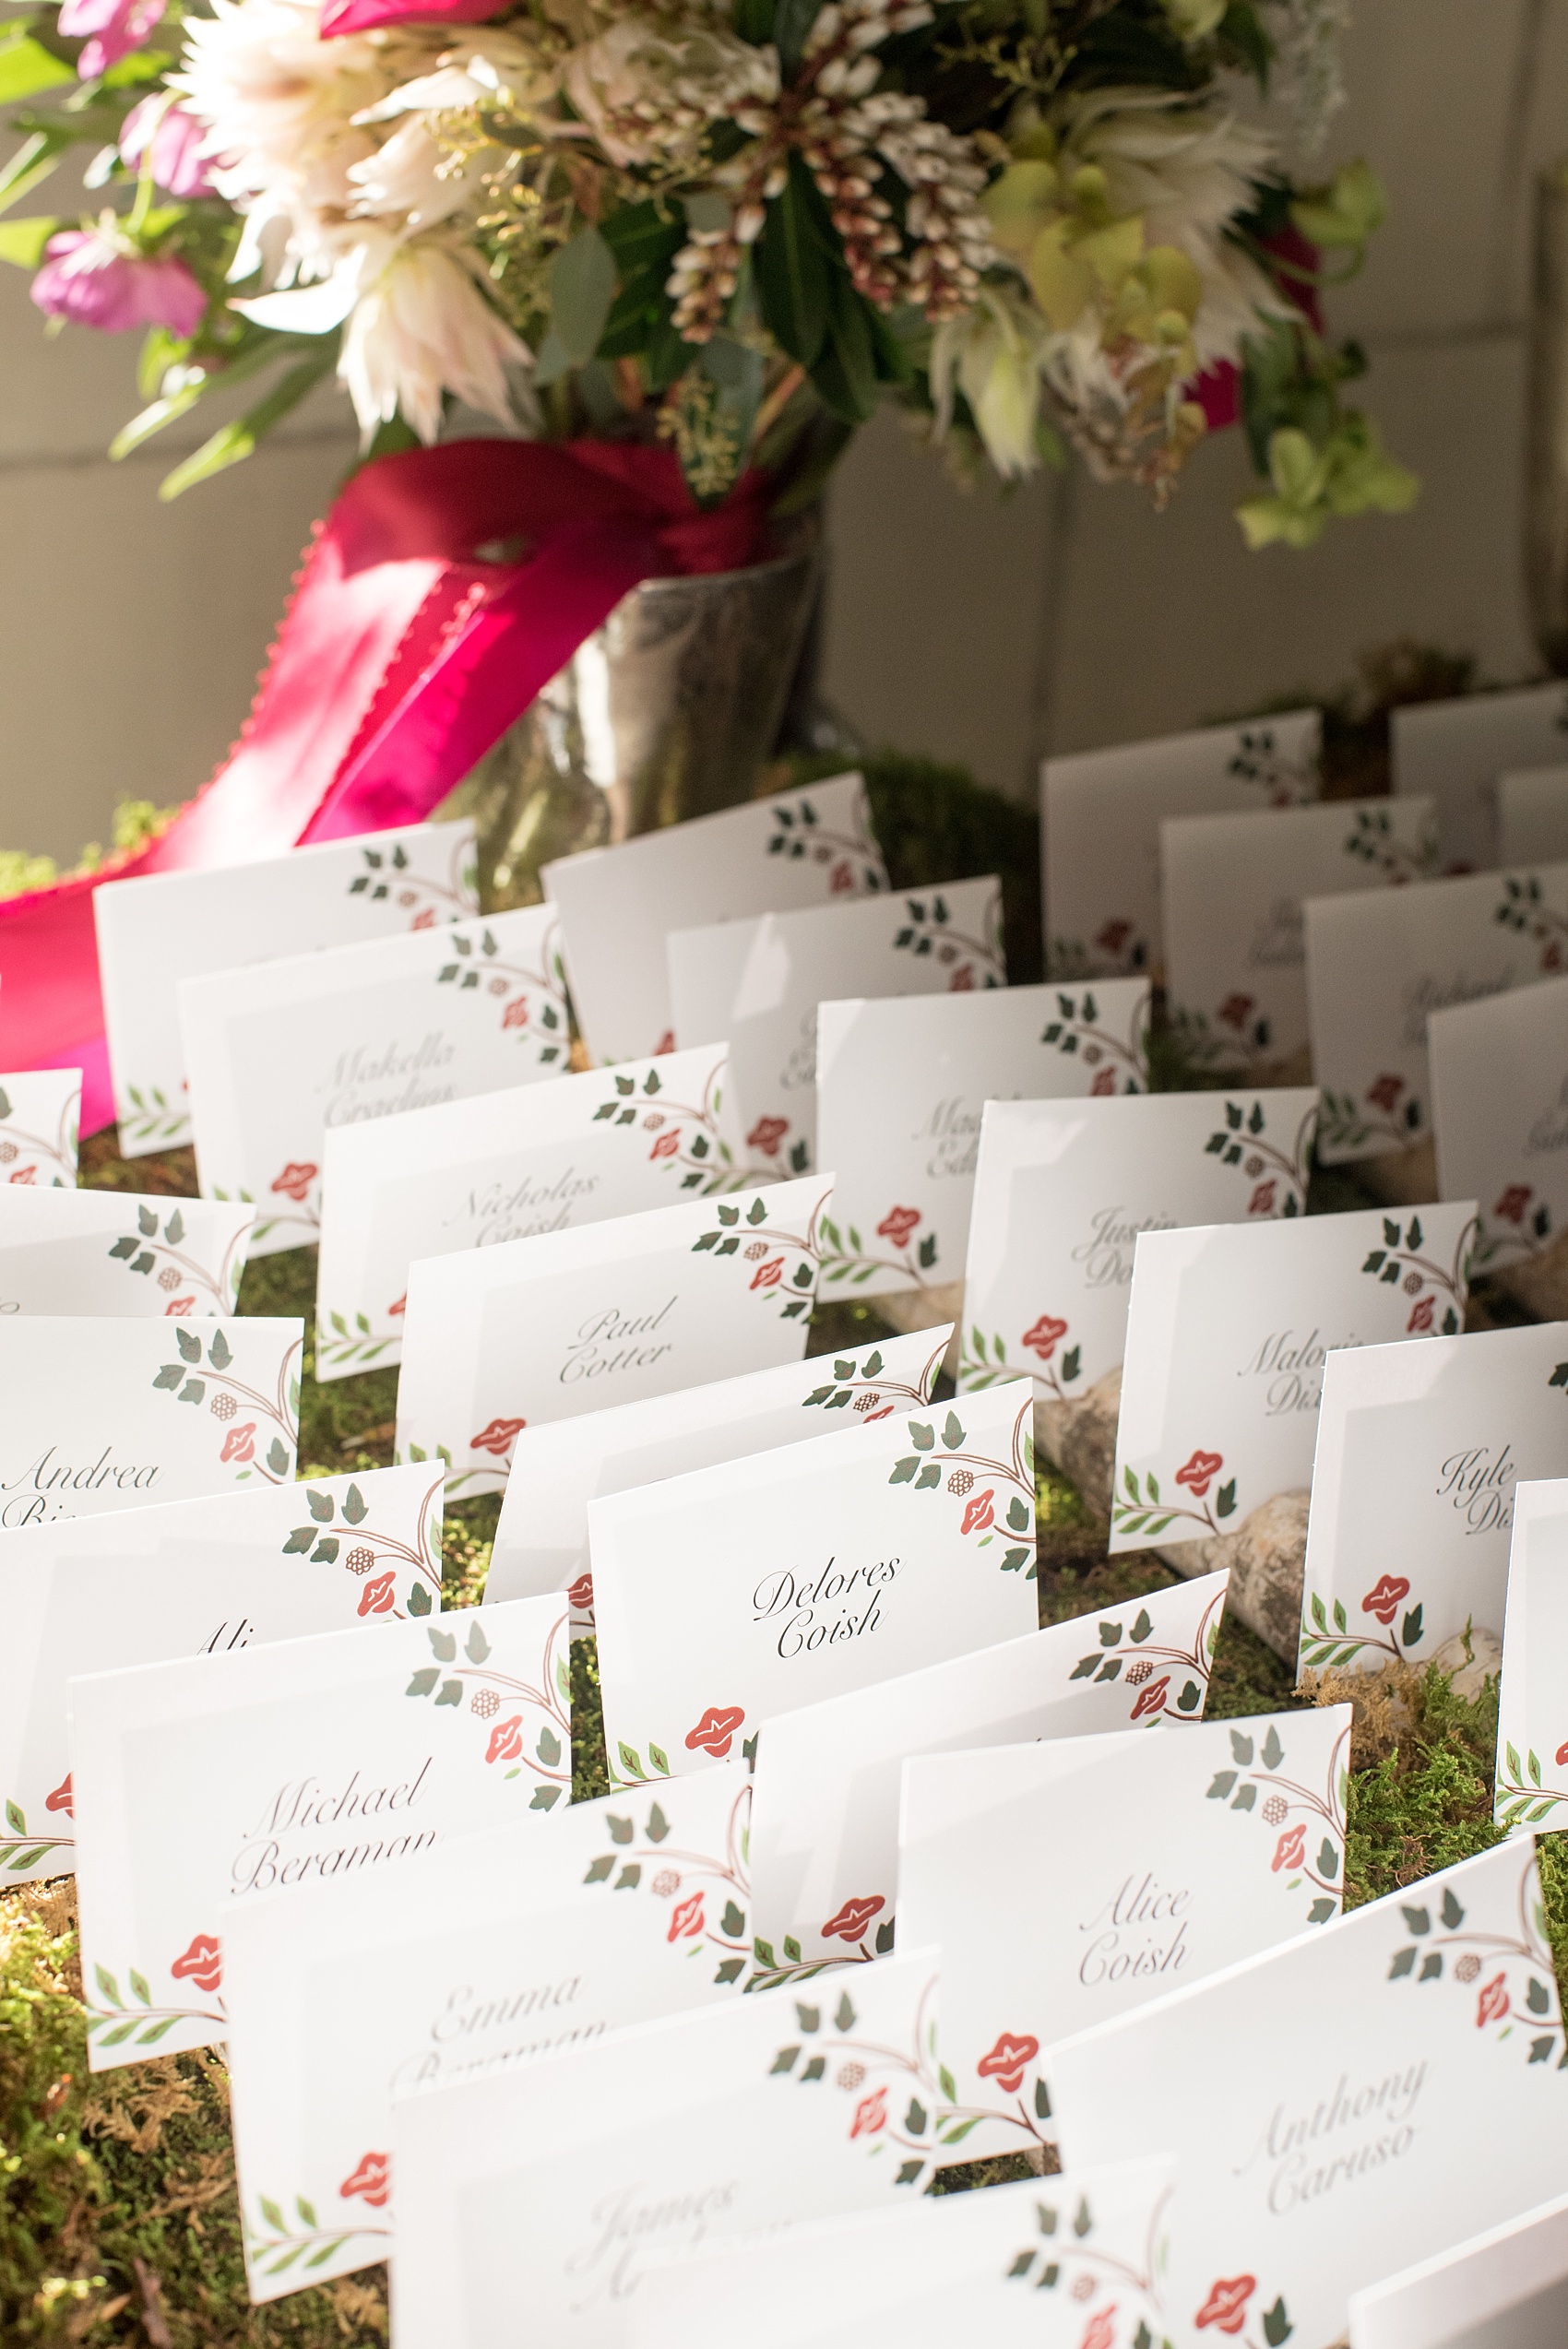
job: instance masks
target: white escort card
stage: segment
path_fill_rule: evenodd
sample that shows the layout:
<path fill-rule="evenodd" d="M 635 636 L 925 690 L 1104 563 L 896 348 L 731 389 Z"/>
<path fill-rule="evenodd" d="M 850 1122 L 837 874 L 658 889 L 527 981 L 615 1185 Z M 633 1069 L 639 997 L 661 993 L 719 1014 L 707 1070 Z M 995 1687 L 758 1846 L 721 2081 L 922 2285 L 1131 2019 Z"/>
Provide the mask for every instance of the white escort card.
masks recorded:
<path fill-rule="evenodd" d="M 1568 2197 L 1566 2192 L 1353 2295 L 1349 2303 L 1349 2349 L 1559 2349 L 1568 2335 Z"/>
<path fill-rule="evenodd" d="M 1497 861 L 1503 866 L 1554 862 L 1568 859 L 1568 765 L 1515 771 L 1502 776 L 1497 786 L 1498 842 Z"/>
<path fill-rule="evenodd" d="M 1431 1205 L 1394 1217 L 1373 1210 L 1261 1224 L 1146 1232 L 1137 1240 L 1120 1406 L 1110 1546 L 1112 1551 L 1165 1546 L 1237 1531 L 1266 1501 L 1310 1489 L 1324 1363 L 1330 1349 L 1458 1332 L 1464 1317 L 1473 1202 Z"/>
<path fill-rule="evenodd" d="M 1497 861 L 1497 779 L 1505 772 L 1553 763 L 1562 758 L 1568 730 L 1568 693 L 1562 681 L 1506 693 L 1478 694 L 1433 703 L 1398 706 L 1390 713 L 1393 789 L 1396 795 L 1429 794 L 1437 803 L 1443 861 L 1450 871 L 1482 870 Z"/>
<path fill-rule="evenodd" d="M 569 1066 L 568 1012 L 551 910 L 536 906 L 447 928 L 268 961 L 184 979 L 178 992 L 199 1178 L 207 1196 L 254 1198 L 260 1211 L 250 1252 L 261 1255 L 315 1241 L 319 1234 L 321 1164 L 327 1131 L 562 1075 Z"/>
<path fill-rule="evenodd" d="M 92 892 L 106 1027 L 121 1151 L 131 1157 L 188 1143 L 192 1137 L 177 1002 L 179 982 L 200 973 L 450 923 L 478 913 L 473 825 L 464 820 L 327 842 L 247 863 L 105 881 Z"/>
<path fill-rule="evenodd" d="M 1515 1489 L 1500 1687 L 1494 1816 L 1505 1828 L 1568 1827 L 1568 1702 L 1564 1699 L 1562 1658 L 1568 1650 L 1568 1478 L 1520 1483 Z M 1560 1397 L 1568 1410 L 1568 1361 L 1561 1366 Z"/>
<path fill-rule="evenodd" d="M 1437 1338 L 1428 1346 L 1370 1346 L 1332 1354 L 1324 1369 L 1312 1487 L 1300 1649 L 1300 1668 L 1379 1670 L 1393 1663 L 1421 1666 L 1467 1628 L 1502 1634 L 1516 1481 L 1568 1475 L 1568 1396 L 1554 1380 L 1568 1348 L 1568 1323 L 1548 1323 Z"/>
<path fill-rule="evenodd" d="M 539 1598 L 486 1612 L 391 1621 L 76 1679 L 69 1685 L 77 1886 L 90 2066 L 95 2071 L 224 2037 L 220 1904 L 389 1868 L 467 1831 L 510 1822 L 569 1797 L 572 1767 L 567 1624 L 556 1600 Z"/>
<path fill-rule="evenodd" d="M 399 2195 L 398 2251 L 392 2269 L 392 2319 L 399 2349 L 487 2349 L 516 2334 L 520 2277 L 526 2276 L 529 2329 L 558 2349 L 624 2349 L 634 2296 L 652 2259 L 721 2232 L 742 2233 L 885 2202 L 928 2173 L 940 2131 L 955 2118 L 935 2054 L 935 1952 L 921 1952 L 807 1985 L 802 1995 L 753 1998 L 651 2023 L 493 2077 L 397 2100 L 392 2159 Z"/>
<path fill-rule="evenodd" d="M 1167 996 L 1172 1021 L 1188 1053 L 1201 1065 L 1223 1068 L 1291 1058 L 1309 1044 L 1302 908 L 1304 899 L 1422 881 L 1437 872 L 1436 822 L 1431 800 L 1384 798 L 1252 813 L 1188 817 L 1160 825 L 1161 896 Z"/>
<path fill-rule="evenodd" d="M 505 1483 L 511 1447 L 523 1428 L 802 1358 L 815 1290 L 822 1216 L 831 1197 L 830 1180 L 816 1177 L 715 1201 L 700 1200 L 562 1232 L 416 1263 L 410 1273 L 396 1424 L 398 1458 L 444 1458 L 449 1493 L 498 1489 Z"/>
<path fill-rule="evenodd" d="M 1165 2211 L 1174 2164 L 1166 2159 L 992 2186 L 798 2224 L 739 2241 L 722 2236 L 647 2269 L 630 2309 L 630 2349 L 688 2349 L 691 2340 L 735 2338 L 753 2349 L 861 2349 L 870 2331 L 895 2335 L 904 2349 L 946 2349 L 966 2339 L 1004 2349 L 1138 2349 L 1164 2334 Z"/>
<path fill-rule="evenodd" d="M 898 1821 L 902 1767 L 908 1756 L 1041 1739 L 1078 1739 L 1087 1734 L 1201 1719 L 1229 1578 L 1223 1573 L 1182 1582 L 1103 1613 L 1081 1617 L 766 1719 L 756 1741 L 750 1845 L 758 1960 L 766 1964 L 868 1959 L 892 1946 L 898 1897 Z"/>
<path fill-rule="evenodd" d="M 817 1028 L 818 1155 L 835 1172 L 835 1212 L 825 1232 L 823 1288 L 863 1295 L 946 1284 L 959 1277 L 968 1232 L 982 1111 L 989 1100 L 1140 1094 L 1147 1088 L 1148 987 L 1141 980 L 1110 980 L 1091 990 L 1024 987 L 938 999 L 899 998 L 822 1002 Z"/>
<path fill-rule="evenodd" d="M 56 1874 L 74 1865 L 73 1796 L 68 1750 L 66 1683 L 71 1677 L 297 1637 L 387 1615 L 429 1615 L 441 1609 L 442 1479 L 428 1465 L 378 1470 L 300 1484 L 250 1487 L 211 1497 L 61 1520 L 0 1536 L 0 1623 L 3 1627 L 11 1701 L 0 1714 L 0 1796 L 6 1800 L 0 1866 L 6 1879 Z"/>
<path fill-rule="evenodd" d="M 0 1389 L 6 1400 L 0 1429 L 0 1531 L 228 1490 L 234 1486 L 292 1480 L 297 1440 L 302 1323 L 295 1319 L 212 1317 L 196 1324 L 116 1317 L 0 1316 Z"/>
<path fill-rule="evenodd" d="M 1568 977 L 1543 980 L 1497 998 L 1432 1013 L 1427 1024 L 1439 1194 L 1476 1198 L 1479 1220 L 1472 1268 L 1475 1275 L 1507 1269 L 1543 1252 L 1568 1228 Z"/>
<path fill-rule="evenodd" d="M 1052 759 L 1043 765 L 1041 800 L 1047 968 L 1053 977 L 1068 979 L 1157 969 L 1160 964 L 1159 827 L 1163 818 L 1283 808 L 1318 798 L 1321 716 L 1314 708 Z"/>
<path fill-rule="evenodd" d="M 723 1043 L 652 1060 L 402 1113 L 374 1127 L 350 1123 L 327 1133 L 323 1161 L 316 1372 L 327 1380 L 399 1359 L 410 1268 L 414 1261 L 561 1231 L 724 1187 L 736 1179 L 719 1116 L 727 1063 Z"/>
<path fill-rule="evenodd" d="M 1005 986 L 1000 883 L 992 877 L 955 883 L 933 890 L 671 931 L 666 943 L 675 1036 L 683 1046 L 726 1037 L 731 1047 L 727 1120 L 753 1170 L 802 1173 L 824 1161 L 815 1147 L 817 1008 L 824 1000 L 969 992 Z"/>
<path fill-rule="evenodd" d="M 576 1624 L 591 1628 L 593 1617 L 588 1509 L 592 1499 L 803 1440 L 820 1430 L 887 1418 L 897 1408 L 928 1408 L 951 1329 L 950 1323 L 829 1358 L 814 1358 L 525 1430 L 516 1437 L 484 1592 L 485 1601 L 567 1589 Z"/>
<path fill-rule="evenodd" d="M 1568 967 L 1568 862 L 1526 870 L 1479 873 L 1408 889 L 1308 900 L 1305 908 L 1308 1000 L 1314 1074 L 1324 1094 L 1318 1137 L 1320 1157 L 1329 1163 L 1407 1149 L 1426 1139 L 1432 1117 L 1426 1035 L 1429 1014 L 1527 985 Z"/>
<path fill-rule="evenodd" d="M 267 2301 L 387 2257 L 395 2248 L 399 2214 L 390 2153 L 394 2097 L 481 2078 L 654 2017 L 728 1998 L 746 1964 L 744 1833 L 750 1790 L 741 1765 L 718 1765 L 630 1808 L 614 1797 L 563 1808 L 541 1834 L 536 1821 L 453 1838 L 386 1875 L 362 1874 L 220 1907 L 231 2099 L 251 2299 Z"/>
<path fill-rule="evenodd" d="M 1131 1733 L 912 1758 L 904 1764 L 899 1860 L 901 1927 L 918 1943 L 940 1936 L 943 1969 L 943 2056 L 963 2104 L 979 2118 L 960 2158 L 1030 2151 L 1055 2139 L 1039 2048 L 1338 1916 L 1342 1895 L 1351 1714 L 1348 1704 L 1194 1726 L 1190 1734 L 1146 1739 Z"/>
<path fill-rule="evenodd" d="M 1344 2337 L 1349 2295 L 1388 2274 L 1390 2263 L 1428 2257 L 1558 2192 L 1568 2161 L 1568 2069 L 1532 1839 L 1523 1837 L 1376 1901 L 1325 1927 L 1046 2050 L 1041 2056 L 1066 2169 L 1178 2151 L 1166 2299 L 1176 2349 L 1209 2349 L 1220 2334 L 1253 2348 L 1327 2349 Z M 1484 2148 L 1484 2158 L 1456 2159 L 1462 2146 Z"/>
<path fill-rule="evenodd" d="M 588 1515 L 605 1734 L 612 1778 L 630 1782 L 687 1772 L 749 1742 L 763 1718 L 1023 1633 L 1037 1625 L 1031 1388 L 1022 1382 L 921 1417 L 899 1413 L 881 1424 L 845 1430 L 591 1501 Z"/>
<path fill-rule="evenodd" d="M 601 1064 L 671 1050 L 676 1030 L 667 989 L 664 943 L 668 931 L 886 890 L 888 876 L 873 836 L 862 777 L 849 773 L 636 836 L 612 848 L 580 852 L 542 868 L 543 887 L 560 912 L 575 1010 L 593 1060 Z"/>
<path fill-rule="evenodd" d="M 234 1311 L 255 1209 L 248 1205 L 102 1191 L 0 1187 L 0 1314 L 123 1315 L 162 1318 L 225 1316 Z"/>
<path fill-rule="evenodd" d="M 72 1188 L 77 1184 L 81 1071 L 75 1069 L 47 1069 L 0 1074 L 0 1184 L 19 1186 Z"/>
<path fill-rule="evenodd" d="M 1313 1089 L 1235 1090 L 1222 1094 L 1193 1092 L 1078 1103 L 986 1103 L 967 1259 L 958 1384 L 968 1391 L 1024 1373 L 1034 1378 L 1038 1400 L 1073 1401 L 1122 1363 L 1135 1244 L 1140 1233 L 1191 1225 L 1301 1216 L 1304 1212 L 1318 1095 Z"/>

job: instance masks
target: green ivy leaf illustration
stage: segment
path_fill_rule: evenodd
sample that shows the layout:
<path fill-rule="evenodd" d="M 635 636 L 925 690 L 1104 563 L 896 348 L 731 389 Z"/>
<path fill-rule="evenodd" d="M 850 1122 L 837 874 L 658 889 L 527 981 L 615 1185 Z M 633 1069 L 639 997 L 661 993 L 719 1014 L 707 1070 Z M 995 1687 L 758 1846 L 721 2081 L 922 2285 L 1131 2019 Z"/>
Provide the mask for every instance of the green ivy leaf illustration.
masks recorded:
<path fill-rule="evenodd" d="M 1271 2349 L 1281 2349 L 1281 2344 L 1288 2339 L 1294 2329 L 1289 2320 L 1284 2299 L 1281 2296 L 1264 2315 L 1263 2321 L 1265 2340 Z"/>
<path fill-rule="evenodd" d="M 408 1613 L 411 1617 L 422 1617 L 429 1614 L 432 1610 L 433 1602 L 431 1595 L 422 1584 L 415 1584 L 410 1591 L 407 1603 Z"/>
<path fill-rule="evenodd" d="M 1216 1510 L 1217 1516 L 1222 1519 L 1231 1514 L 1236 1507 L 1237 1480 L 1233 1477 L 1219 1487 L 1217 1496 Z"/>
<path fill-rule="evenodd" d="M 918 1451 L 929 1451 L 933 1447 L 935 1441 L 934 1430 L 928 1425 L 912 1420 L 909 1422 L 910 1438 Z"/>
<path fill-rule="evenodd" d="M 1271 1724 L 1261 1750 L 1263 1763 L 1271 1772 L 1277 1770 L 1284 1757 L 1284 1750 L 1276 1726 Z"/>
<path fill-rule="evenodd" d="M 1251 1738 L 1233 1730 L 1229 1733 L 1233 1757 L 1239 1765 L 1250 1766 L 1253 1759 L 1253 1742 Z"/>
<path fill-rule="evenodd" d="M 1445 1888 L 1441 1906 L 1441 1915 L 1444 1925 L 1450 1930 L 1455 1930 L 1463 1922 L 1466 1911 L 1450 1888 Z"/>
<path fill-rule="evenodd" d="M 201 1353 L 200 1339 L 189 1330 L 177 1327 L 174 1334 L 178 1349 L 184 1360 L 188 1363 L 199 1360 Z"/>
<path fill-rule="evenodd" d="M 834 2016 L 835 2025 L 840 2033 L 848 2033 L 853 2026 L 857 2019 L 857 2014 L 847 1991 L 842 1994 Z"/>
<path fill-rule="evenodd" d="M 312 1562 L 322 1563 L 335 1562 L 339 1555 L 340 1546 L 339 1537 L 334 1535 L 321 1536 L 314 1554 Z"/>
<path fill-rule="evenodd" d="M 305 1496 L 312 1517 L 319 1524 L 330 1522 L 335 1513 L 335 1502 L 330 1495 L 307 1487 Z"/>
<path fill-rule="evenodd" d="M 1410 1975 L 1413 1970 L 1417 1954 L 1416 1949 L 1412 1945 L 1396 1952 L 1392 1959 L 1387 1978 L 1393 1980 Z"/>
<path fill-rule="evenodd" d="M 529 1805 L 530 1809 L 548 1810 L 553 1807 L 564 1792 L 561 1785 L 540 1785 L 534 1789 Z"/>
<path fill-rule="evenodd" d="M 1402 1905 L 1402 1914 L 1408 1929 L 1415 1935 L 1424 1935 L 1431 1930 L 1431 1914 L 1424 1906 Z"/>
<path fill-rule="evenodd" d="M 461 1682 L 454 1678 L 444 1682 L 435 1699 L 436 1706 L 461 1706 L 463 1691 Z"/>
<path fill-rule="evenodd" d="M 936 1489 L 941 1484 L 941 1468 L 937 1462 L 928 1462 L 921 1470 L 915 1480 L 915 1489 Z"/>
<path fill-rule="evenodd" d="M 648 1840 L 657 1844 L 663 1841 L 670 1833 L 670 1823 L 659 1804 L 656 1800 L 650 1809 L 646 1832 Z M 658 1749 L 650 1747 L 650 1755 L 662 1765 L 662 1759 Z"/>
<path fill-rule="evenodd" d="M 1336 1904 L 1331 1897 L 1320 1896 L 1312 1903 L 1308 1914 L 1309 1923 L 1316 1924 L 1327 1921 L 1336 1914 Z"/>
<path fill-rule="evenodd" d="M 563 1749 L 560 1738 L 549 1726 L 545 1725 L 541 1728 L 536 1750 L 539 1758 L 545 1766 L 552 1768 L 560 1762 Z"/>
<path fill-rule="evenodd" d="M 1207 1799 L 1221 1799 L 1229 1795 L 1235 1785 L 1238 1774 L 1232 1770 L 1224 1770 L 1216 1774 L 1207 1791 Z"/>
<path fill-rule="evenodd" d="M 1441 1952 L 1431 1951 L 1423 1958 L 1418 1978 L 1420 1982 L 1441 1978 L 1443 1968 L 1443 1960 Z"/>
<path fill-rule="evenodd" d="M 488 1659 L 491 1654 L 491 1645 L 476 1619 L 470 1624 L 465 1644 L 465 1651 L 470 1661 L 476 1664 L 481 1664 Z"/>
<path fill-rule="evenodd" d="M 1192 1712 L 1198 1704 L 1201 1697 L 1200 1688 L 1195 1681 L 1190 1679 L 1185 1682 L 1177 1701 L 1177 1710 L 1182 1713 Z"/>
<path fill-rule="evenodd" d="M 770 2068 L 770 2077 L 790 2072 L 802 2051 L 799 2046 L 791 2046 L 778 2050 Z"/>
<path fill-rule="evenodd" d="M 955 1413 L 950 1410 L 944 1424 L 943 1440 L 944 1448 L 950 1451 L 956 1451 L 962 1448 L 965 1441 L 965 1430 Z"/>
<path fill-rule="evenodd" d="M 661 1774 L 667 1776 L 671 1774 L 669 1762 L 664 1750 L 650 1741 L 648 1749 L 649 1761 L 654 1769 Z"/>
<path fill-rule="evenodd" d="M 1338 1872 L 1339 1859 L 1337 1849 L 1326 1836 L 1321 1845 L 1318 1857 L 1317 1872 L 1324 1878 L 1332 1881 Z"/>
<path fill-rule="evenodd" d="M 289 1454 L 281 1441 L 275 1437 L 269 1445 L 267 1456 L 267 1465 L 275 1476 L 280 1477 L 285 1474 L 289 1464 Z"/>
<path fill-rule="evenodd" d="M 623 1772 L 627 1777 L 641 1781 L 646 1779 L 647 1774 L 642 1765 L 640 1758 L 636 1751 L 622 1740 L 618 1745 L 618 1752 Z"/>
<path fill-rule="evenodd" d="M 615 1865 L 613 1854 L 607 1854 L 595 1858 L 590 1864 L 583 1880 L 587 1884 L 605 1881 Z"/>

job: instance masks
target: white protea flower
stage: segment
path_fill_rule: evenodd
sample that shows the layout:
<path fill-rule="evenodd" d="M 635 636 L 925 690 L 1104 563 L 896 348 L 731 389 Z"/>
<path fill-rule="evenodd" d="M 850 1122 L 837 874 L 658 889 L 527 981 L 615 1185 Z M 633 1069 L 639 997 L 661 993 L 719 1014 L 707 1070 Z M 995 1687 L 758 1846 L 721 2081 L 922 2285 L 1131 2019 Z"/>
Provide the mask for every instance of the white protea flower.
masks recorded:
<path fill-rule="evenodd" d="M 461 210 L 480 190 L 484 173 L 505 160 L 504 150 L 491 145 L 456 158 L 420 115 L 407 115 L 382 146 L 367 158 L 350 166 L 347 175 L 353 187 L 348 209 L 355 218 L 396 216 L 413 230 L 428 229 Z"/>
<path fill-rule="evenodd" d="M 515 421 L 505 372 L 508 363 L 527 363 L 530 351 L 483 299 L 463 250 L 427 236 L 402 242 L 373 236 L 355 255 L 355 299 L 347 319 L 338 373 L 351 397 L 366 445 L 380 425 L 399 413 L 428 445 L 439 436 L 445 392 L 449 390 L 471 407 L 504 422 Z"/>

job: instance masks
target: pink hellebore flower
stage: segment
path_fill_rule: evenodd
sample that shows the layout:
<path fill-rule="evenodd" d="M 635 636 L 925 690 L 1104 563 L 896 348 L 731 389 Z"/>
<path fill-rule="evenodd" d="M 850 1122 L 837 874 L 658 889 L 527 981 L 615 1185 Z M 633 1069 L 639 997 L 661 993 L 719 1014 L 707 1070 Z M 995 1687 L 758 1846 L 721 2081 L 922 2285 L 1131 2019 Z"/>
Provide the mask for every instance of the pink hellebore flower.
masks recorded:
<path fill-rule="evenodd" d="M 58 31 L 68 38 L 87 38 L 77 64 L 78 77 L 84 79 L 95 79 L 144 42 L 164 14 L 166 0 L 63 0 L 57 19 Z"/>
<path fill-rule="evenodd" d="M 148 167 L 156 184 L 177 198 L 189 199 L 212 192 L 207 159 L 199 152 L 205 126 L 178 104 L 171 104 L 161 96 L 154 93 L 142 101 L 127 114 L 120 134 L 119 154 L 126 167 L 137 172 Z"/>
<path fill-rule="evenodd" d="M 321 37 L 366 32 L 386 26 L 407 22 L 436 24 L 470 24 L 482 22 L 501 13 L 506 0 L 327 0 L 320 16 Z"/>
<path fill-rule="evenodd" d="M 45 261 L 31 281 L 30 299 L 46 314 L 110 332 L 159 324 L 182 339 L 194 334 L 205 314 L 208 299 L 192 273 L 175 257 L 144 257 L 122 236 L 102 225 L 95 229 L 62 232 L 48 240 Z"/>

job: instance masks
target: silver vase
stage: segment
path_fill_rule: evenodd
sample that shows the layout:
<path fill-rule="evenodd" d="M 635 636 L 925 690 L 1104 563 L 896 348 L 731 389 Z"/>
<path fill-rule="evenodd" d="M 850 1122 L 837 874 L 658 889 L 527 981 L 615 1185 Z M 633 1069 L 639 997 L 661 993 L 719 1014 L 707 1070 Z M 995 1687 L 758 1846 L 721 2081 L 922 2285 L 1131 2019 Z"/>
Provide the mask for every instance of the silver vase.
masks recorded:
<path fill-rule="evenodd" d="M 477 821 L 481 901 L 489 911 L 536 903 L 542 897 L 540 869 L 555 859 L 742 802 L 751 796 L 785 709 L 819 586 L 819 536 L 813 521 L 780 557 L 735 572 L 647 580 L 627 595 L 445 804 L 441 813 L 471 813 Z"/>
<path fill-rule="evenodd" d="M 1527 400 L 1525 503 L 1525 562 L 1526 596 L 1534 635 L 1543 659 L 1554 673 L 1568 674 L 1568 165 L 1559 165 L 1537 183 Z"/>

